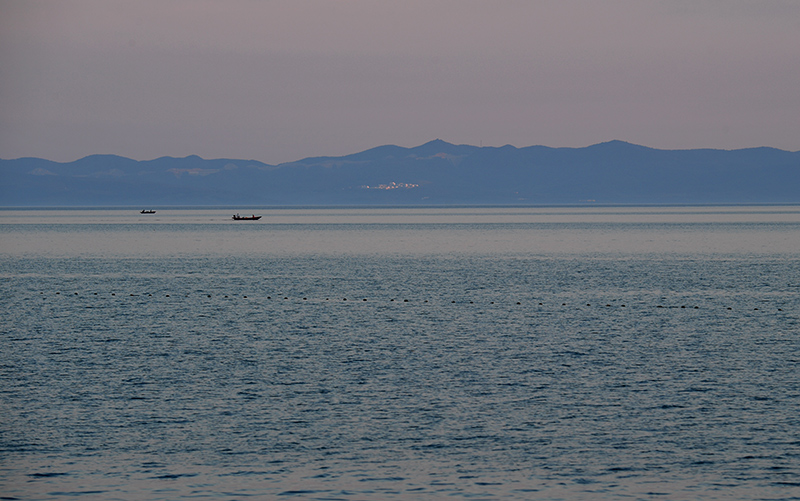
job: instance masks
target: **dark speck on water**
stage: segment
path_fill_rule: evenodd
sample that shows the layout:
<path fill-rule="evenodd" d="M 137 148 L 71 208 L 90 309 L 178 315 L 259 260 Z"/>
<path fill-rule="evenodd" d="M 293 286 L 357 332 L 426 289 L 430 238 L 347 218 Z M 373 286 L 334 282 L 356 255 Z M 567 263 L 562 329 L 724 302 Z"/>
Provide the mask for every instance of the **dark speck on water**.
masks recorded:
<path fill-rule="evenodd" d="M 800 207 L 551 207 L 259 209 L 259 225 L 234 223 L 226 209 L 158 209 L 158 218 L 143 218 L 130 209 L 0 210 L 0 493 L 3 499 L 120 499 L 271 498 L 373 500 L 394 499 L 800 499 Z"/>

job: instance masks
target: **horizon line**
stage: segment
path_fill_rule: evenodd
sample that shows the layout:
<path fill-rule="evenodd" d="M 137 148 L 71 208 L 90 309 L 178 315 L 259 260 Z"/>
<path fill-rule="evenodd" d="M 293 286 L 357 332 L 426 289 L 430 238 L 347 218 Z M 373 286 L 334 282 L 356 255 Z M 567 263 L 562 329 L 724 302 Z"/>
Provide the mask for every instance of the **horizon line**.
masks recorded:
<path fill-rule="evenodd" d="M 114 157 L 126 159 L 136 162 L 149 162 L 164 159 L 186 159 L 195 157 L 201 160 L 231 160 L 256 162 L 270 166 L 280 166 L 299 162 L 309 159 L 332 158 L 341 158 L 366 152 L 385 147 L 394 147 L 409 150 L 420 148 L 438 143 L 442 143 L 447 146 L 462 147 L 468 147 L 478 149 L 495 149 L 511 148 L 515 149 L 540 148 L 545 148 L 557 150 L 575 150 L 591 148 L 604 145 L 621 144 L 656 151 L 671 151 L 675 152 L 690 151 L 725 151 L 729 152 L 762 149 L 769 149 L 791 153 L 800 153 L 800 150 L 786 150 L 770 146 L 758 146 L 728 149 L 707 147 L 695 148 L 657 148 L 617 139 L 595 143 L 585 146 L 574 147 L 568 146 L 558 147 L 536 144 L 518 147 L 509 143 L 501 146 L 486 146 L 463 143 L 457 144 L 437 138 L 416 146 L 407 147 L 389 143 L 342 155 L 321 155 L 309 156 L 290 161 L 271 164 L 255 159 L 250 159 L 226 157 L 216 157 L 210 158 L 202 157 L 196 154 L 189 154 L 185 156 L 178 156 L 164 155 L 149 159 L 141 160 L 114 153 L 94 153 L 83 156 L 71 161 L 57 161 L 42 157 L 26 156 L 11 158 L 0 158 L 0 161 L 10 161 L 28 159 L 38 159 L 60 164 L 67 164 L 93 157 Z"/>

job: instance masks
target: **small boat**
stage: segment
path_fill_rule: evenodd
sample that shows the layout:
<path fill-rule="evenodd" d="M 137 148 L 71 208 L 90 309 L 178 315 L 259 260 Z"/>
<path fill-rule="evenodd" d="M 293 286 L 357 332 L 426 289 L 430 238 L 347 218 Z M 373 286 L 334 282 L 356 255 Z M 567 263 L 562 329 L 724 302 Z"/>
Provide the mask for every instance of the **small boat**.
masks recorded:
<path fill-rule="evenodd" d="M 258 216 L 254 215 L 250 216 L 241 216 L 238 214 L 236 214 L 232 216 L 233 221 L 234 220 L 258 220 L 263 216 Z"/>
<path fill-rule="evenodd" d="M 157 212 L 154 210 L 142 210 L 141 209 L 140 214 L 154 214 Z"/>

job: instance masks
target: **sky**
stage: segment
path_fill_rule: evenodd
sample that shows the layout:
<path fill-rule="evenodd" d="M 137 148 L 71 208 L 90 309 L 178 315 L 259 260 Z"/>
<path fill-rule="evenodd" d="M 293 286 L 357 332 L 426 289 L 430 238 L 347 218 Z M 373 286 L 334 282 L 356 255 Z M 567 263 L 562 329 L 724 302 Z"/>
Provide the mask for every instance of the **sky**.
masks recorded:
<path fill-rule="evenodd" d="M 578 147 L 616 139 L 661 149 L 772 147 L 800 151 L 800 0 L 27 0 L 0 0 L 0 158 L 39 157 L 65 162 L 93 154 L 116 154 L 144 161 L 162 156 L 251 159 L 273 164 L 322 155 L 345 155 L 388 143 L 410 147 L 438 138 L 455 144 Z"/>

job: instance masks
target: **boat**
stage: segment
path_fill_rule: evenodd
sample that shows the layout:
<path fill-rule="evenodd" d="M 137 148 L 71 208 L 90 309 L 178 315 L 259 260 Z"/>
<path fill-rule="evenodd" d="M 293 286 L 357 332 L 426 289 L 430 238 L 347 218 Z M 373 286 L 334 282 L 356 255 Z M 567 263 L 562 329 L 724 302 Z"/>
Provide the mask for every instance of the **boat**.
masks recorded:
<path fill-rule="evenodd" d="M 233 221 L 234 220 L 258 220 L 263 216 L 258 216 L 254 215 L 250 216 L 241 216 L 238 214 L 236 214 L 232 216 Z"/>
<path fill-rule="evenodd" d="M 154 210 L 142 210 L 141 209 L 140 214 L 154 214 L 157 212 Z"/>

